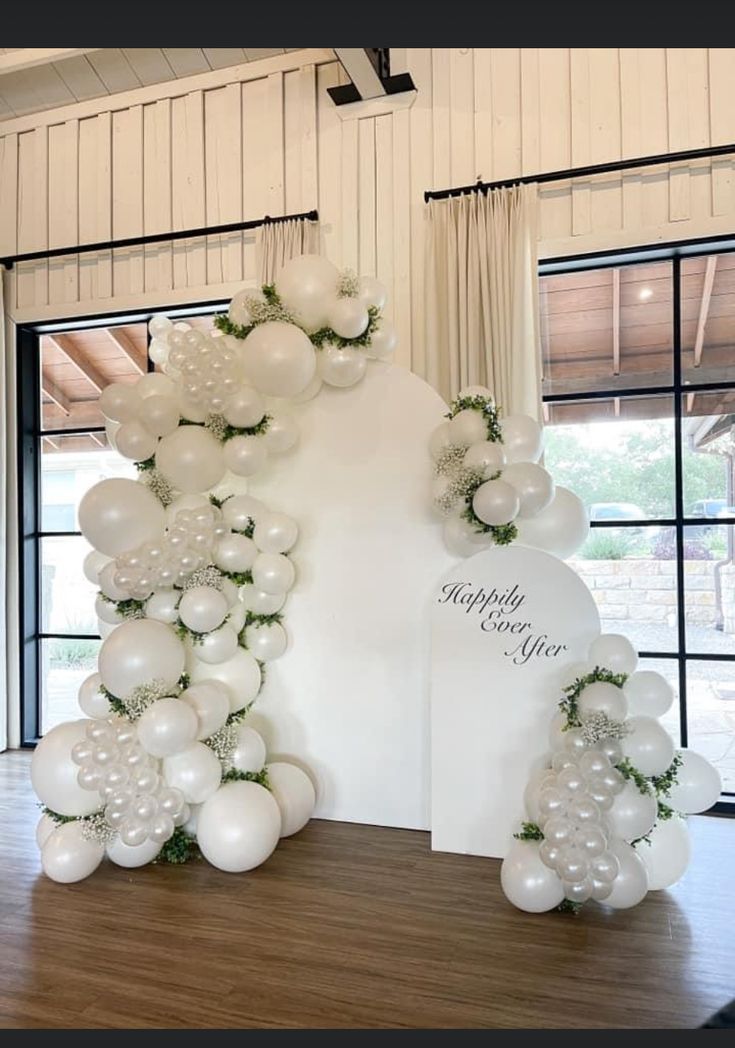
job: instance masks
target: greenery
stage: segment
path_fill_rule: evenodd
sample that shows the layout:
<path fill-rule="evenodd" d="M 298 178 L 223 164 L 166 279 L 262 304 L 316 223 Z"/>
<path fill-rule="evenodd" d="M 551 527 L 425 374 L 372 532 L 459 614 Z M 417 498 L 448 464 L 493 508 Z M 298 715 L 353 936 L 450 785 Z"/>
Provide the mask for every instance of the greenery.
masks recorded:
<path fill-rule="evenodd" d="M 677 753 L 668 769 L 660 775 L 651 777 L 651 783 L 656 793 L 668 796 L 672 787 L 678 782 L 678 771 L 682 763 L 682 759 L 681 755 Z"/>
<path fill-rule="evenodd" d="M 585 560 L 620 560 L 630 555 L 635 547 L 635 537 L 628 533 L 622 533 L 618 530 L 612 529 L 593 529 L 578 555 Z"/>
<path fill-rule="evenodd" d="M 530 840 L 539 841 L 544 839 L 544 834 L 538 825 L 532 822 L 523 822 L 521 831 L 513 835 L 515 839 L 522 840 Z"/>
<path fill-rule="evenodd" d="M 456 398 L 452 403 L 447 418 L 451 419 L 464 410 L 470 409 L 480 411 L 486 421 L 488 433 L 487 439 L 492 442 L 503 443 L 502 432 L 500 426 L 497 408 L 492 400 L 479 395 Z"/>
<path fill-rule="evenodd" d="M 650 794 L 652 790 L 651 782 L 632 764 L 628 758 L 624 758 L 621 762 L 616 765 L 617 770 L 622 774 L 625 779 L 633 782 L 636 786 L 641 794 L 646 795 Z"/>
<path fill-rule="evenodd" d="M 139 472 L 146 472 L 155 469 L 156 464 L 155 459 L 155 454 L 146 460 L 135 462 L 135 466 Z"/>
<path fill-rule="evenodd" d="M 233 768 L 224 773 L 222 777 L 222 783 L 237 781 L 248 781 L 255 782 L 267 789 L 271 789 L 268 777 L 267 768 L 265 767 L 258 772 L 244 772 Z"/>
<path fill-rule="evenodd" d="M 322 349 L 325 344 L 333 345 L 339 348 L 365 348 L 370 346 L 372 341 L 372 335 L 379 326 L 380 312 L 375 306 L 367 309 L 369 320 L 367 327 L 361 335 L 351 339 L 344 338 L 338 335 L 329 327 L 322 328 L 309 336 L 313 345 L 318 349 Z"/>
<path fill-rule="evenodd" d="M 564 899 L 556 908 L 557 912 L 570 913 L 576 915 L 579 913 L 583 905 L 582 903 L 567 899 Z"/>
<path fill-rule="evenodd" d="M 566 729 L 580 727 L 581 723 L 578 710 L 578 699 L 583 689 L 590 684 L 597 682 L 609 683 L 622 688 L 627 680 L 627 674 L 615 674 L 604 668 L 596 667 L 593 671 L 581 677 L 576 678 L 574 682 L 563 689 L 564 696 L 559 703 L 559 710 L 566 715 Z"/>
<path fill-rule="evenodd" d="M 127 619 L 142 618 L 145 614 L 145 601 L 132 598 L 116 601 L 107 597 L 101 590 L 98 595 L 105 602 L 115 606 L 121 617 Z"/>
<path fill-rule="evenodd" d="M 67 639 L 50 639 L 48 648 L 50 661 L 54 664 L 67 668 L 82 668 L 94 662 L 98 654 L 99 642 L 95 640 L 77 639 L 71 638 Z"/>
<path fill-rule="evenodd" d="M 193 645 L 201 645 L 206 633 L 196 631 L 190 628 L 179 618 L 174 623 L 173 627 L 178 637 L 183 641 L 189 637 Z"/>
<path fill-rule="evenodd" d="M 155 863 L 182 864 L 199 857 L 200 853 L 195 839 L 187 834 L 183 828 L 177 826 L 172 836 L 163 846 L 154 861 Z"/>

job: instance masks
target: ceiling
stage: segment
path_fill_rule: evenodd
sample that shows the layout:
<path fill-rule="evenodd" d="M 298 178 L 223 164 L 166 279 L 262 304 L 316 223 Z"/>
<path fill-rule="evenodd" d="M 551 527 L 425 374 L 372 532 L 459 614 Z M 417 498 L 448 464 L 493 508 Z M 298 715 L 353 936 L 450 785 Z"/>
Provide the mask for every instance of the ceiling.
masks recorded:
<path fill-rule="evenodd" d="M 153 84 L 174 80 L 209 71 L 250 62 L 301 49 L 297 48 L 143 48 L 51 49 L 0 48 L 0 121 L 85 100 L 114 94 Z M 29 52 L 44 52 L 85 51 L 57 61 L 43 61 Z"/>

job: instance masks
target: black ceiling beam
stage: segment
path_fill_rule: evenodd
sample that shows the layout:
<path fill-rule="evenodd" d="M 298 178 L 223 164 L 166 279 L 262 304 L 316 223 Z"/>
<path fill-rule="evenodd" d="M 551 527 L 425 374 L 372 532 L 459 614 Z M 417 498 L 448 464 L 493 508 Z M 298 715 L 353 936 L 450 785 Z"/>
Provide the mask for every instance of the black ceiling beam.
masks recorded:
<path fill-rule="evenodd" d="M 415 86 L 409 73 L 390 75 L 390 48 L 334 48 L 335 53 L 350 79 L 351 83 L 326 89 L 337 106 L 414 90 Z"/>

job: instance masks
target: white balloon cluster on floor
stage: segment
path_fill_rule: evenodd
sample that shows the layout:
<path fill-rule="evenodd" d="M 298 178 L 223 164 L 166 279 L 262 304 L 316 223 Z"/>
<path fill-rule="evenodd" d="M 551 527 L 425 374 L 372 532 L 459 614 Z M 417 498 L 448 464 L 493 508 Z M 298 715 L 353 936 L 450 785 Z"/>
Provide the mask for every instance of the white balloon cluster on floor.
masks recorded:
<path fill-rule="evenodd" d="M 432 494 L 434 507 L 444 518 L 444 539 L 454 555 L 467 557 L 490 545 L 507 545 L 514 540 L 567 558 L 584 544 L 589 530 L 588 516 L 580 499 L 566 488 L 555 485 L 553 478 L 539 463 L 543 450 L 543 429 L 535 420 L 525 415 L 511 415 L 501 420 L 491 392 L 483 386 L 472 386 L 462 390 L 451 406 L 447 421 L 436 429 L 430 439 L 430 452 L 436 466 Z"/>
<path fill-rule="evenodd" d="M 113 383 L 99 397 L 111 445 L 138 465 L 140 480 L 104 479 L 86 493 L 79 507 L 80 529 L 92 547 L 83 572 L 99 589 L 96 605 L 102 642 L 97 671 L 80 686 L 79 705 L 86 718 L 53 727 L 36 747 L 32 763 L 32 784 L 45 810 L 37 831 L 43 869 L 55 881 L 72 882 L 92 874 L 106 854 L 116 864 L 133 868 L 161 858 L 184 862 L 196 843 L 207 861 L 228 872 L 247 871 L 268 859 L 280 838 L 298 832 L 311 816 L 317 798 L 310 778 L 299 766 L 281 761 L 266 763 L 266 746 L 260 735 L 242 721 L 261 690 L 265 664 L 283 655 L 289 644 L 281 613 L 296 576 L 291 554 L 299 536 L 297 522 L 247 494 L 244 479 L 266 468 L 271 455 L 288 453 L 298 441 L 298 429 L 282 402 L 308 400 L 326 386 L 349 387 L 363 378 L 369 358 L 385 358 L 392 352 L 396 337 L 382 314 L 386 291 L 374 278 L 342 273 L 320 256 L 300 256 L 285 264 L 272 287 L 238 293 L 210 335 L 162 316 L 150 321 L 150 359 L 163 370 L 144 375 L 133 385 Z"/>
<path fill-rule="evenodd" d="M 719 773 L 707 760 L 689 749 L 676 752 L 673 740 L 658 719 L 670 709 L 674 696 L 670 685 L 658 672 L 637 669 L 638 657 L 630 642 L 619 634 L 601 634 L 592 644 L 587 663 L 575 665 L 550 729 L 551 753 L 528 783 L 524 799 L 528 817 L 502 864 L 501 883 L 506 896 L 517 908 L 538 913 L 566 904 L 573 907 L 592 899 L 621 910 L 639 904 L 648 891 L 668 888 L 681 878 L 689 862 L 690 844 L 684 815 L 704 811 L 716 802 L 722 789 Z"/>

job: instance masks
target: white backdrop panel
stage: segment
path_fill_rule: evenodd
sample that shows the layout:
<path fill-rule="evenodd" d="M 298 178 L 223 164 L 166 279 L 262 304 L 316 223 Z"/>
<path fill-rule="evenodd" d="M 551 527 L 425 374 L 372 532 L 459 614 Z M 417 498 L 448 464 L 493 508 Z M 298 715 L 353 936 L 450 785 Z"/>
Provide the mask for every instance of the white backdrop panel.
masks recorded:
<path fill-rule="evenodd" d="M 442 541 L 441 528 L 429 507 L 431 464 L 427 449 L 428 437 L 447 409 L 441 399 L 427 384 L 401 367 L 371 362 L 363 382 L 348 391 L 325 387 L 315 400 L 291 409 L 301 428 L 301 445 L 290 455 L 273 459 L 268 470 L 249 485 L 248 491 L 298 520 L 301 535 L 293 554 L 298 579 L 284 610 L 291 646 L 284 657 L 268 666 L 266 685 L 248 721 L 265 735 L 270 751 L 303 762 L 317 779 L 318 817 L 411 828 L 429 828 L 428 607 L 437 579 L 451 563 Z"/>

